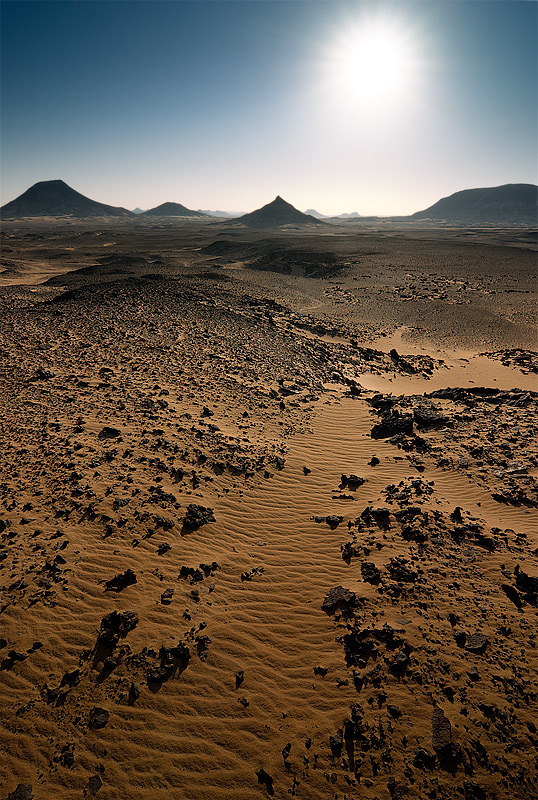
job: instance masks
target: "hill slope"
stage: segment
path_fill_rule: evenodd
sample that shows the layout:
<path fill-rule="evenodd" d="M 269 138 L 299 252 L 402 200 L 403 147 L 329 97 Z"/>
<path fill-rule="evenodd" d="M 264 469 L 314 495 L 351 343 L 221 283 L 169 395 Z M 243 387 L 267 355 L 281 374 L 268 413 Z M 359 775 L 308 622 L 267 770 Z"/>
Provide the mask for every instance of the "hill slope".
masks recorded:
<path fill-rule="evenodd" d="M 20 196 L 3 206 L 0 210 L 1 219 L 10 219 L 24 217 L 58 216 L 87 217 L 101 217 L 105 216 L 128 217 L 134 217 L 133 213 L 124 208 L 111 206 L 94 201 L 75 191 L 62 180 L 53 180 L 36 183 Z"/>
<path fill-rule="evenodd" d="M 503 186 L 465 190 L 460 191 L 440 200 L 429 208 L 411 215 L 411 219 L 430 219 L 469 223 L 478 222 L 529 224 L 536 224 L 538 220 L 538 186 L 530 184 L 508 184 Z"/>
<path fill-rule="evenodd" d="M 207 217 L 208 215 L 202 212 L 189 209 L 181 204 L 172 202 L 167 202 L 147 211 L 143 212 L 142 216 L 161 217 L 178 216 L 182 217 L 186 216 Z"/>
<path fill-rule="evenodd" d="M 264 228 L 275 227 L 288 224 L 309 224 L 322 225 L 324 223 L 312 216 L 299 211 L 293 206 L 285 201 L 278 195 L 274 201 L 254 211 L 239 218 L 238 221 L 250 227 L 257 228 Z"/>

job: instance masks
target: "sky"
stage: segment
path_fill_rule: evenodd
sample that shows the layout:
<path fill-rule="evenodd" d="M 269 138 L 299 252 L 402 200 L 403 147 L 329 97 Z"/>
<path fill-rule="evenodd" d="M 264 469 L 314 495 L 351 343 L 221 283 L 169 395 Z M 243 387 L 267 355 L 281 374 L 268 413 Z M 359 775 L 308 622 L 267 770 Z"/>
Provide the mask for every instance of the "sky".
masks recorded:
<path fill-rule="evenodd" d="M 438 0 L 350 2 L 335 0 L 70 0 L 56 2 L 1 1 L 1 203 L 9 202 L 38 181 L 61 179 L 86 196 L 111 205 L 147 209 L 171 200 L 192 208 L 250 212 L 280 195 L 301 210 L 314 209 L 323 214 L 404 215 L 423 209 L 458 190 L 509 183 L 537 183 L 537 58 L 538 4 L 532 0 Z"/>

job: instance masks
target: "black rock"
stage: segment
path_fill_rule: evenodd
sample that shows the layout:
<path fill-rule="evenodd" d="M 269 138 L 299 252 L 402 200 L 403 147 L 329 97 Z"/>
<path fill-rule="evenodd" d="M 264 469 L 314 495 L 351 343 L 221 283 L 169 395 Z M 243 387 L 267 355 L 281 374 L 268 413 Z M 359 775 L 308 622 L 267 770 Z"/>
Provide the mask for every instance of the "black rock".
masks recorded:
<path fill-rule="evenodd" d="M 417 747 L 415 751 L 413 763 L 418 768 L 423 769 L 434 770 L 436 758 L 435 754 L 422 747 Z"/>
<path fill-rule="evenodd" d="M 342 473 L 341 478 L 340 488 L 342 489 L 346 487 L 351 491 L 356 491 L 359 487 L 365 483 L 365 479 L 353 474 L 348 476 Z"/>
<path fill-rule="evenodd" d="M 134 705 L 134 704 L 139 697 L 141 692 L 139 687 L 136 683 L 132 682 L 129 689 L 128 702 L 130 706 Z"/>
<path fill-rule="evenodd" d="M 187 513 L 184 520 L 184 528 L 189 531 L 193 531 L 198 529 L 204 525 L 215 521 L 215 518 L 213 514 L 213 509 L 196 504 L 189 504 L 187 508 Z"/>
<path fill-rule="evenodd" d="M 108 426 L 104 426 L 98 435 L 98 439 L 118 438 L 117 437 L 121 436 L 121 431 L 114 427 Z"/>
<path fill-rule="evenodd" d="M 161 604 L 165 605 L 169 605 L 171 604 L 174 593 L 174 589 L 172 588 L 167 588 L 161 595 Z"/>
<path fill-rule="evenodd" d="M 330 614 L 337 610 L 341 610 L 348 613 L 358 606 L 358 599 L 355 593 L 341 586 L 337 586 L 330 589 L 322 603 L 321 609 Z"/>
<path fill-rule="evenodd" d="M 235 680 L 235 684 L 237 690 L 242 684 L 244 680 L 244 672 L 245 671 L 241 670 L 237 673 L 236 672 Z"/>
<path fill-rule="evenodd" d="M 274 796 L 273 779 L 262 767 L 256 774 L 258 779 L 258 783 L 265 786 L 269 795 Z"/>
<path fill-rule="evenodd" d="M 328 524 L 331 529 L 335 529 L 339 524 L 343 522 L 343 517 L 341 516 L 334 515 L 330 515 L 326 517 L 325 518 L 325 522 Z"/>
<path fill-rule="evenodd" d="M 378 457 L 373 455 L 369 463 L 370 466 L 375 466 L 379 465 L 380 461 Z"/>
<path fill-rule="evenodd" d="M 450 418 L 440 411 L 438 407 L 431 403 L 429 404 L 421 404 L 413 409 L 413 417 L 415 422 L 419 428 L 424 429 L 442 427 L 450 424 Z"/>
<path fill-rule="evenodd" d="M 32 785 L 20 783 L 7 797 L 6 800 L 33 800 L 34 797 Z"/>
<path fill-rule="evenodd" d="M 400 415 L 392 414 L 388 414 L 383 416 L 378 424 L 374 425 L 371 431 L 371 437 L 376 439 L 387 438 L 391 438 L 398 435 L 411 435 L 413 432 L 413 417 L 409 414 Z"/>
<path fill-rule="evenodd" d="M 486 650 L 489 640 L 484 634 L 479 632 L 476 632 L 467 637 L 467 640 L 465 645 L 465 649 L 469 651 L 474 653 L 481 654 Z"/>
<path fill-rule="evenodd" d="M 334 758 L 338 758 L 341 756 L 344 739 L 343 738 L 343 730 L 339 728 L 335 736 L 330 736 L 329 741 L 331 752 Z"/>
<path fill-rule="evenodd" d="M 487 800 L 488 795 L 486 790 L 480 785 L 470 781 L 465 781 L 464 784 L 465 800 Z"/>
<path fill-rule="evenodd" d="M 121 612 L 113 611 L 103 617 L 101 621 L 100 629 L 101 633 L 111 633 L 119 638 L 123 638 L 137 626 L 139 620 L 137 616 L 134 612 L 130 611 Z"/>
<path fill-rule="evenodd" d="M 107 710 L 97 707 L 91 709 L 89 716 L 89 727 L 95 730 L 104 728 L 107 724 L 109 720 L 109 713 Z"/>
<path fill-rule="evenodd" d="M 97 774 L 90 777 L 88 781 L 88 788 L 91 795 L 94 796 L 98 793 L 102 786 L 103 782 L 100 776 Z"/>
<path fill-rule="evenodd" d="M 515 587 L 510 584 L 501 584 L 501 588 L 518 609 L 522 609 L 523 603 L 519 594 Z"/>
<path fill-rule="evenodd" d="M 319 676 L 325 677 L 328 672 L 328 670 L 329 669 L 319 666 L 313 668 L 314 675 L 321 675 Z"/>
<path fill-rule="evenodd" d="M 120 592 L 127 587 L 133 584 L 137 583 L 137 577 L 133 570 L 127 569 L 126 571 L 115 576 L 111 579 L 105 582 L 106 591 L 111 591 Z"/>
<path fill-rule="evenodd" d="M 157 551 L 158 555 L 161 556 L 171 550 L 171 546 L 168 542 L 164 542 L 160 544 L 159 545 Z"/>
<path fill-rule="evenodd" d="M 415 582 L 418 577 L 418 572 L 410 566 L 408 566 L 409 562 L 402 556 L 398 557 L 392 558 L 387 568 L 392 579 L 398 582 Z"/>
<path fill-rule="evenodd" d="M 450 722 L 443 712 L 442 709 L 437 706 L 433 709 L 432 720 L 432 744 L 435 751 L 450 750 L 452 745 L 451 726 Z"/>
<path fill-rule="evenodd" d="M 515 575 L 517 588 L 524 593 L 524 599 L 535 607 L 538 603 L 538 577 L 531 576 L 521 570 L 519 564 L 517 564 L 514 571 Z"/>
<path fill-rule="evenodd" d="M 364 581 L 374 584 L 378 584 L 381 578 L 381 574 L 379 569 L 371 562 L 362 562 L 361 567 L 361 574 Z"/>
<path fill-rule="evenodd" d="M 197 653 L 201 661 L 206 661 L 209 647 L 212 641 L 210 637 L 206 635 L 200 635 L 196 637 Z"/>

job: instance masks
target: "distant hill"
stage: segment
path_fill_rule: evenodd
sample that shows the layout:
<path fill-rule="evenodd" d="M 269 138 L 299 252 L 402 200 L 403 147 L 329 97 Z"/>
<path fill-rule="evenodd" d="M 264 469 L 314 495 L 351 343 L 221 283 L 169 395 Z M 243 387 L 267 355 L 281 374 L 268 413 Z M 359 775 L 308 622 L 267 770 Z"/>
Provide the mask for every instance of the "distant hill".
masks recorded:
<path fill-rule="evenodd" d="M 323 219 L 327 218 L 327 215 L 322 214 L 316 210 L 314 209 L 307 209 L 304 213 L 311 216 L 315 217 L 317 219 Z"/>
<path fill-rule="evenodd" d="M 75 191 L 62 180 L 54 180 L 36 183 L 20 196 L 0 208 L 0 215 L 2 219 L 11 219 L 25 217 L 69 216 L 78 218 L 111 216 L 120 217 L 133 217 L 133 213 L 124 208 L 111 206 L 94 201 Z"/>
<path fill-rule="evenodd" d="M 216 210 L 199 210 L 198 213 L 207 215 L 213 217 L 226 219 L 230 218 L 236 218 L 241 216 L 245 214 L 245 211 L 235 212 L 231 212 Z"/>
<path fill-rule="evenodd" d="M 144 213 L 145 210 L 138 207 L 137 207 L 131 211 L 135 214 L 140 214 Z"/>
<path fill-rule="evenodd" d="M 189 209 L 181 204 L 172 202 L 166 202 L 152 209 L 146 211 L 140 216 L 161 217 L 183 217 L 187 216 L 202 217 L 207 217 L 208 215 L 202 212 Z"/>
<path fill-rule="evenodd" d="M 410 219 L 428 219 L 469 224 L 475 223 L 520 224 L 536 225 L 538 221 L 538 186 L 530 184 L 508 184 L 496 187 L 473 189 L 460 191 L 440 200 L 429 208 L 411 215 Z"/>
<path fill-rule="evenodd" d="M 290 224 L 307 224 L 324 225 L 322 221 L 310 215 L 304 214 L 278 196 L 277 196 L 274 201 L 253 212 L 240 217 L 237 221 L 250 227 L 255 228 L 267 228 Z"/>

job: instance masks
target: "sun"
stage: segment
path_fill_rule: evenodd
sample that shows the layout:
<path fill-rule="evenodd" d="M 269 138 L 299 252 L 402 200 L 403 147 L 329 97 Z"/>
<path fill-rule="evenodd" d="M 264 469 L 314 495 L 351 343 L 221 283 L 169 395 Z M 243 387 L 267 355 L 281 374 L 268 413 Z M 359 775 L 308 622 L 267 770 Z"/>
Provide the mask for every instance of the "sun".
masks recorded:
<path fill-rule="evenodd" d="M 415 42 L 410 29 L 399 21 L 389 17 L 378 17 L 348 26 L 333 42 L 329 52 L 328 73 L 332 91 L 343 101 L 352 105 L 374 108 L 396 103 L 410 94 L 416 81 L 418 61 Z"/>

